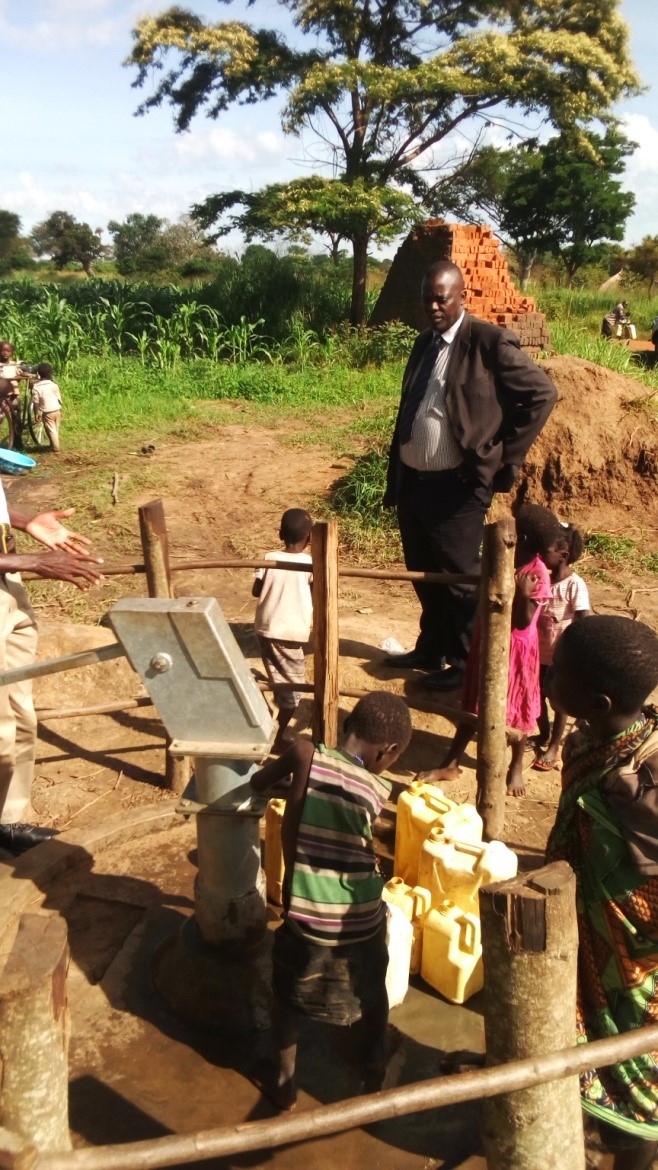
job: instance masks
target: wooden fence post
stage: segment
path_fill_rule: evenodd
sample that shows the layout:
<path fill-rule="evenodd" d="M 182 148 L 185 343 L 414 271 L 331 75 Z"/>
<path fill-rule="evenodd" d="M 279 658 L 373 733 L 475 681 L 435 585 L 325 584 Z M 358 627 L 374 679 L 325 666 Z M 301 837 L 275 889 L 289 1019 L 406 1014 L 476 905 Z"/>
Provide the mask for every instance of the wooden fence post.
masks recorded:
<path fill-rule="evenodd" d="M 503 837 L 507 762 L 506 719 L 512 601 L 514 593 L 514 555 L 516 536 L 514 519 L 510 517 L 485 526 L 484 530 L 480 600 L 481 635 L 477 746 L 477 809 L 483 819 L 485 841 Z"/>
<path fill-rule="evenodd" d="M 480 906 L 484 967 L 486 1057 L 490 1066 L 540 1056 L 549 1050 L 573 1047 L 576 1030 L 576 989 L 578 938 L 575 902 L 575 876 L 566 862 L 557 862 L 533 872 L 480 890 Z M 491 1098 L 484 1106 L 483 1135 L 488 1170 L 585 1170 L 583 1127 L 578 1077 L 571 1077 Z"/>
<path fill-rule="evenodd" d="M 165 515 L 162 500 L 155 500 L 139 507 L 138 511 L 140 531 L 149 597 L 173 597 L 168 551 L 168 538 Z M 179 796 L 186 788 L 190 778 L 191 770 L 189 757 L 172 757 L 168 749 L 170 740 L 167 736 L 165 764 L 165 786 Z"/>
<path fill-rule="evenodd" d="M 339 644 L 338 621 L 338 532 L 336 520 L 317 522 L 312 529 L 311 541 L 313 584 L 314 682 L 313 733 L 317 742 L 323 742 L 330 747 L 336 747 L 338 740 L 338 708 L 339 704 L 338 679 Z"/>
<path fill-rule="evenodd" d="M 66 978 L 69 956 L 65 920 L 57 915 L 26 914 L 21 917 L 17 934 L 0 978 L 0 1049 L 2 1056 L 2 1076 L 0 1080 L 0 1125 L 24 1138 L 37 1150 L 53 1152 L 71 1149 L 68 1119 L 68 1047 L 69 1031 L 66 998 Z"/>

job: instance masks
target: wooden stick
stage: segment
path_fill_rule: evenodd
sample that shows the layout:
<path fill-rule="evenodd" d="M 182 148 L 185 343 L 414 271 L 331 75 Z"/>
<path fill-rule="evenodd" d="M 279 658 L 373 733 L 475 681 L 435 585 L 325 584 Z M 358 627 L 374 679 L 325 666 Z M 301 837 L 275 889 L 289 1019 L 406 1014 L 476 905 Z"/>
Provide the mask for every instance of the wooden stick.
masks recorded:
<path fill-rule="evenodd" d="M 338 537 L 336 520 L 316 522 L 313 527 L 311 537 L 311 548 L 313 564 L 313 581 L 314 694 L 313 733 L 317 742 L 323 742 L 329 747 L 336 747 L 338 742 L 338 672 L 339 650 L 338 613 Z"/>
<path fill-rule="evenodd" d="M 54 659 L 40 660 L 28 666 L 0 672 L 0 686 L 7 686 L 17 682 L 29 679 L 48 676 L 52 674 L 96 664 L 125 656 L 125 651 L 120 643 L 112 643 L 95 649 L 64 655 Z"/>
<path fill-rule="evenodd" d="M 139 521 L 149 597 L 173 597 L 168 550 L 168 538 L 164 508 L 161 500 L 155 500 L 138 508 Z M 180 796 L 189 783 L 191 771 L 189 758 L 185 756 L 173 756 L 168 749 L 171 740 L 168 735 L 165 751 L 165 787 Z"/>
<path fill-rule="evenodd" d="M 82 717 L 88 716 L 110 714 L 153 705 L 153 701 L 149 696 L 127 699 L 108 703 L 91 705 L 74 708 L 36 708 L 37 719 L 42 722 L 56 719 Z"/>
<path fill-rule="evenodd" d="M 0 978 L 0 1047 L 2 1054 L 2 1076 L 0 1080 L 0 1114 L 4 1126 L 20 1135 L 40 1151 L 57 1151 L 70 1149 L 68 1118 L 68 1026 L 66 1000 L 66 976 L 69 958 L 65 920 L 59 915 L 25 914 L 21 917 L 18 932 Z"/>
<path fill-rule="evenodd" d="M 480 577 L 475 575 L 397 570 L 379 570 L 344 567 L 339 567 L 339 577 L 373 580 L 408 582 L 420 581 L 437 584 L 479 584 Z M 185 561 L 181 563 L 169 562 L 170 573 L 179 572 L 218 569 L 248 569 L 274 567 L 290 571 L 305 571 L 303 565 L 282 561 L 220 559 L 214 560 Z M 103 576 L 136 575 L 147 572 L 146 564 L 140 562 L 103 566 Z M 22 575 L 28 580 L 35 576 L 26 573 Z"/>
<path fill-rule="evenodd" d="M 593 1066 L 600 1067 L 654 1050 L 658 1047 L 658 1025 L 651 1025 L 610 1038 L 502 1066 L 430 1079 L 312 1109 L 258 1121 L 238 1123 L 194 1133 L 93 1148 L 79 1148 L 67 1153 L 40 1156 L 35 1170 L 157 1170 L 161 1167 L 192 1164 L 215 1158 L 228 1158 L 244 1152 L 271 1149 L 361 1127 L 378 1121 L 492 1096 L 550 1082 L 563 1077 L 571 1077 Z M 560 1126 L 561 1118 L 552 1118 L 555 1127 Z"/>
<path fill-rule="evenodd" d="M 477 809 L 483 819 L 485 840 L 500 839 L 503 833 L 505 809 L 505 781 L 507 766 L 506 713 L 509 666 L 511 613 L 514 590 L 514 555 L 516 536 L 514 520 L 510 517 L 485 526 L 484 532 L 480 605 L 481 634 L 477 753 Z"/>
<path fill-rule="evenodd" d="M 557 862 L 532 873 L 486 887 L 479 892 L 485 976 L 485 1032 L 488 1065 L 505 1066 L 511 1061 L 535 1059 L 554 1046 L 569 1046 L 575 1035 L 578 938 L 575 901 L 575 876 L 566 862 Z M 483 1134 L 488 1170 L 585 1170 L 582 1110 L 577 1076 L 502 1096 L 487 1102 L 484 1114 Z"/>
<path fill-rule="evenodd" d="M 171 597 L 172 593 L 168 551 L 168 537 L 162 500 L 154 500 L 138 508 L 140 533 L 144 558 L 148 592 L 148 597 Z"/>

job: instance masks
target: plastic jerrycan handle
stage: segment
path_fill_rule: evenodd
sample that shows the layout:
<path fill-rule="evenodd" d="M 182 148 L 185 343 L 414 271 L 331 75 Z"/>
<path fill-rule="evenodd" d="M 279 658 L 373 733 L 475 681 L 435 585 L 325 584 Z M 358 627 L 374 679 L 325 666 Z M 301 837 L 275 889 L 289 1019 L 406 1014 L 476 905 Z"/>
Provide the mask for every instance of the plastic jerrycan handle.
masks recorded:
<path fill-rule="evenodd" d="M 475 953 L 477 934 L 475 923 L 471 915 L 462 915 L 457 921 L 460 928 L 460 948 L 463 952 L 471 955 Z"/>
<path fill-rule="evenodd" d="M 411 891 L 410 895 L 412 899 L 413 910 L 412 911 L 414 918 L 427 912 L 431 906 L 431 892 L 423 887 L 415 887 Z"/>
<path fill-rule="evenodd" d="M 480 844 L 475 843 L 458 841 L 453 839 L 451 843 L 455 852 L 478 857 L 473 871 L 477 871 L 484 859 L 487 849 Z"/>
<path fill-rule="evenodd" d="M 439 813 L 445 813 L 450 811 L 455 804 L 443 795 L 426 793 L 424 796 L 425 802 L 428 808 Z"/>

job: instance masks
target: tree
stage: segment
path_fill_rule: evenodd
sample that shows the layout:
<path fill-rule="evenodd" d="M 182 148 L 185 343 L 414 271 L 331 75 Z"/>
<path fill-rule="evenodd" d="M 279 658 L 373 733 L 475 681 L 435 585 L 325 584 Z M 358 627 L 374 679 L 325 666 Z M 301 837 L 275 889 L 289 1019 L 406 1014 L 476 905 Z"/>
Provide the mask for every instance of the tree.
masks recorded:
<path fill-rule="evenodd" d="M 288 41 L 279 31 L 232 20 L 206 26 L 196 15 L 177 6 L 137 24 L 129 63 L 138 67 L 135 85 L 152 84 L 154 69 L 162 72 L 159 82 L 141 107 L 142 112 L 167 101 L 174 109 L 177 128 L 184 131 L 199 110 L 216 119 L 234 103 L 254 103 L 283 93 L 286 99 L 281 122 L 285 132 L 295 135 L 310 129 L 336 182 L 383 190 L 392 185 L 410 191 L 421 204 L 431 187 L 420 168 L 435 168 L 432 150 L 460 127 L 476 133 L 484 118 L 504 121 L 512 110 L 548 121 L 558 130 L 577 129 L 608 110 L 620 97 L 637 90 L 638 80 L 627 53 L 627 28 L 619 14 L 619 0 L 498 0 L 322 0 L 278 0 L 291 14 L 298 33 Z M 352 320 L 361 323 L 365 314 L 366 273 L 370 223 L 353 237 Z"/>
<path fill-rule="evenodd" d="M 156 271 L 165 267 L 163 253 L 160 243 L 161 234 L 164 221 L 156 215 L 143 215 L 139 213 L 130 213 L 123 222 L 113 220 L 108 223 L 108 231 L 113 238 L 114 257 L 117 270 L 122 275 L 133 275 L 138 272 L 145 273 Z"/>
<path fill-rule="evenodd" d="M 0 210 L 0 260 L 5 261 L 10 260 L 18 245 L 20 237 L 20 217 L 15 213 L 5 210 Z"/>
<path fill-rule="evenodd" d="M 651 294 L 658 272 L 658 236 L 645 236 L 641 243 L 628 252 L 625 261 L 625 266 L 632 272 L 648 282 L 648 294 Z"/>
<path fill-rule="evenodd" d="M 113 237 L 115 262 L 118 271 L 123 275 L 147 274 L 177 267 L 192 259 L 213 258 L 209 245 L 198 225 L 188 216 L 183 216 L 173 225 L 153 214 L 130 213 L 122 223 L 113 220 L 108 223 L 108 230 Z"/>
<path fill-rule="evenodd" d="M 50 255 L 57 267 L 62 268 L 72 262 L 80 262 L 87 276 L 92 275 L 91 265 L 93 261 L 103 255 L 105 251 L 98 234 L 86 223 L 80 223 L 71 215 L 64 211 L 55 211 L 45 220 L 35 226 L 31 235 L 31 240 L 37 255 Z"/>
<path fill-rule="evenodd" d="M 603 136 L 589 130 L 576 137 L 570 132 L 555 136 L 544 144 L 530 143 L 525 150 L 500 150 L 490 147 L 481 149 L 468 169 L 453 182 L 439 189 L 438 205 L 468 219 L 476 212 L 483 212 L 516 255 L 525 286 L 538 252 L 549 252 L 563 259 L 569 284 L 580 267 L 601 258 L 603 241 L 621 241 L 626 222 L 635 204 L 634 195 L 623 191 L 616 176 L 624 173 L 624 158 L 636 147 L 612 126 Z"/>
<path fill-rule="evenodd" d="M 212 196 L 192 210 L 203 227 L 210 227 L 230 208 L 239 203 L 245 210 L 234 215 L 219 228 L 216 235 L 224 235 L 234 228 L 240 228 L 248 241 L 256 237 L 268 239 L 281 235 L 310 244 L 312 233 L 328 236 L 330 243 L 330 252 L 334 265 L 338 266 L 341 242 L 348 240 L 354 245 L 362 237 L 381 244 L 394 239 L 419 218 L 418 208 L 410 196 L 391 187 L 381 187 L 358 180 L 350 183 L 325 179 L 315 175 L 287 183 L 272 184 L 254 193 L 234 191 Z"/>

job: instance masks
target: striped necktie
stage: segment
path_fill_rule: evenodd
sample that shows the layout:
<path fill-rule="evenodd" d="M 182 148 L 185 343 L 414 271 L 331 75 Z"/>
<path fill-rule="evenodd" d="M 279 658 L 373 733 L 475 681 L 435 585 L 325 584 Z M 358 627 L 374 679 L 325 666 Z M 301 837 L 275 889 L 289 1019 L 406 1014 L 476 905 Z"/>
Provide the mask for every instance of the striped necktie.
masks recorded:
<path fill-rule="evenodd" d="M 435 333 L 425 352 L 414 379 L 406 394 L 401 411 L 399 430 L 399 441 L 401 445 L 406 443 L 411 439 L 414 421 L 419 407 L 425 395 L 439 352 L 448 345 L 442 335 Z"/>

